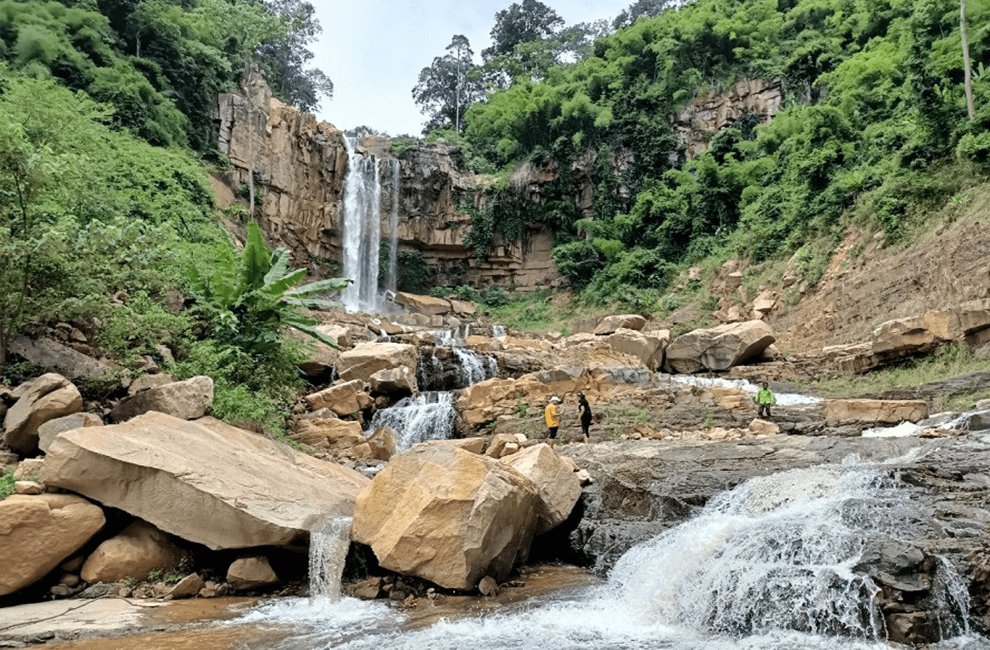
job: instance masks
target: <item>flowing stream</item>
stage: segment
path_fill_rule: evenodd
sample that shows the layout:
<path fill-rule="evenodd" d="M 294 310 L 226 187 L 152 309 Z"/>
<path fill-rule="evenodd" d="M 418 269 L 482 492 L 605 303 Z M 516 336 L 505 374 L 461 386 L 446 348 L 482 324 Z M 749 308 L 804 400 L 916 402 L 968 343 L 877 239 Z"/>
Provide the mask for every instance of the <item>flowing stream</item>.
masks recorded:
<path fill-rule="evenodd" d="M 403 451 L 420 442 L 431 440 L 448 439 L 452 437 L 457 415 L 454 407 L 452 392 L 423 392 L 418 395 L 404 398 L 391 407 L 377 411 L 373 417 L 369 429 L 370 434 L 382 427 L 390 428 L 396 433 L 397 450 Z"/>
<path fill-rule="evenodd" d="M 311 534 L 309 553 L 309 584 L 311 597 L 327 599 L 332 602 L 340 601 L 341 595 L 341 582 L 345 560 L 350 543 L 352 517 L 336 517 L 331 519 L 321 528 Z"/>
<path fill-rule="evenodd" d="M 925 517 L 908 497 L 907 490 L 882 467 L 850 465 L 793 470 L 751 480 L 712 499 L 697 516 L 629 550 L 613 567 L 606 584 L 507 608 L 492 616 L 447 620 L 419 630 L 405 626 L 402 614 L 379 605 L 345 598 L 338 604 L 307 608 L 289 598 L 254 611 L 248 620 L 300 625 L 305 628 L 279 646 L 282 650 L 410 648 L 515 650 L 545 648 L 576 650 L 669 648 L 679 650 L 887 649 L 884 621 L 872 600 L 880 587 L 855 568 L 867 545 L 920 538 Z M 986 643 L 968 630 L 966 591 L 945 562 L 940 562 L 932 590 L 942 606 L 940 648 L 987 648 Z"/>

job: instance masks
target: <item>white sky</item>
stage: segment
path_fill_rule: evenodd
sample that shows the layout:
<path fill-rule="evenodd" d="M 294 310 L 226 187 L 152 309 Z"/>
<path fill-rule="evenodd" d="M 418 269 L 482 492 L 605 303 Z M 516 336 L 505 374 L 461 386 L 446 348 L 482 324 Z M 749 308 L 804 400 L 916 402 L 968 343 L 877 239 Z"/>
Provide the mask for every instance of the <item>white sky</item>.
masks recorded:
<path fill-rule="evenodd" d="M 318 42 L 311 46 L 315 56 L 311 64 L 323 70 L 334 83 L 334 99 L 321 101 L 320 118 L 343 130 L 365 125 L 392 135 L 420 135 L 425 118 L 411 98 L 421 69 L 430 65 L 434 57 L 443 55 L 453 35 L 462 34 L 468 38 L 479 64 L 481 51 L 490 46 L 489 33 L 495 24 L 495 13 L 510 6 L 514 0 L 311 0 L 323 30 Z M 567 25 L 612 17 L 631 4 L 632 0 L 542 0 L 562 17 Z"/>

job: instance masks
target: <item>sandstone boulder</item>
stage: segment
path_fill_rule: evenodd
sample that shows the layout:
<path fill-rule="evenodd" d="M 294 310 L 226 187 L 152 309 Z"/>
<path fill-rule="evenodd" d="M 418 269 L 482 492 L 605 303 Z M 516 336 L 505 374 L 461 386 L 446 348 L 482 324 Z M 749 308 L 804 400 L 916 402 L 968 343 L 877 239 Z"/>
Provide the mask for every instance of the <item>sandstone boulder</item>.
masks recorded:
<path fill-rule="evenodd" d="M 206 414 L 213 402 L 214 392 L 213 380 L 206 376 L 198 376 L 183 381 L 170 383 L 144 391 L 121 401 L 112 410 L 108 417 L 115 422 L 122 422 L 147 412 L 152 411 L 187 420 L 199 418 Z"/>
<path fill-rule="evenodd" d="M 705 369 L 710 370 L 726 370 L 747 360 L 760 355 L 775 339 L 771 329 L 764 321 L 752 320 L 740 323 L 730 323 L 707 329 L 694 330 L 675 338 L 666 349 L 666 365 L 672 372 L 691 373 Z"/>
<path fill-rule="evenodd" d="M 757 435 L 778 435 L 780 432 L 780 427 L 775 423 L 760 419 L 753 419 L 747 429 Z"/>
<path fill-rule="evenodd" d="M 175 377 L 169 374 L 146 374 L 133 381 L 128 388 L 128 395 L 131 396 L 149 389 L 159 387 L 177 381 Z"/>
<path fill-rule="evenodd" d="M 372 392 L 376 394 L 390 394 L 401 393 L 410 394 L 417 391 L 417 386 L 415 372 L 409 367 L 403 366 L 401 367 L 381 370 L 372 374 L 369 380 Z"/>
<path fill-rule="evenodd" d="M 370 449 L 370 457 L 379 460 L 387 461 L 397 452 L 397 438 L 396 434 L 391 428 L 385 427 L 380 427 L 366 441 Z"/>
<path fill-rule="evenodd" d="M 454 447 L 476 454 L 482 454 L 487 440 L 483 437 L 471 437 L 467 438 L 460 438 L 440 440 L 429 440 L 418 443 L 411 448 L 416 449 L 423 447 L 442 446 Z"/>
<path fill-rule="evenodd" d="M 662 365 L 664 350 L 670 341 L 669 330 L 661 330 L 667 334 L 665 338 L 657 336 L 653 332 L 649 334 L 625 328 L 620 328 L 606 338 L 609 344 L 615 352 L 639 358 L 648 369 L 653 370 Z"/>
<path fill-rule="evenodd" d="M 262 556 L 239 558 L 233 562 L 228 569 L 227 580 L 233 590 L 240 591 L 268 587 L 278 583 L 278 578 L 266 557 Z"/>
<path fill-rule="evenodd" d="M 546 445 L 538 444 L 526 448 L 504 458 L 504 462 L 515 469 L 535 483 L 540 499 L 536 535 L 550 531 L 568 519 L 581 494 L 581 483 L 574 472 L 572 463 L 566 462 Z"/>
<path fill-rule="evenodd" d="M 475 314 L 477 310 L 477 306 L 472 302 L 453 299 L 449 299 L 451 307 L 455 314 L 462 316 L 471 316 Z"/>
<path fill-rule="evenodd" d="M 594 334 L 599 335 L 606 335 L 611 334 L 620 329 L 628 329 L 637 331 L 642 330 L 646 323 L 646 318 L 638 314 L 626 314 L 622 315 L 613 315 L 607 316 L 600 321 L 594 330 Z"/>
<path fill-rule="evenodd" d="M 105 518 L 101 508 L 78 496 L 63 494 L 45 494 L 36 496 L 13 495 L 0 502 L 0 596 L 12 593 L 37 581 L 86 544 L 104 526 Z"/>
<path fill-rule="evenodd" d="M 30 381 L 18 388 L 19 400 L 7 411 L 4 423 L 4 442 L 6 446 L 23 455 L 31 455 L 38 451 L 38 430 L 40 426 L 49 421 L 77 412 L 82 409 L 83 403 L 82 397 L 77 388 L 63 376 L 53 373 L 48 373 Z"/>
<path fill-rule="evenodd" d="M 109 583 L 117 582 L 129 578 L 144 580 L 152 570 L 158 570 L 164 572 L 176 566 L 184 556 L 183 552 L 174 544 L 167 534 L 147 522 L 135 521 L 117 535 L 102 542 L 86 560 L 81 571 L 81 578 L 91 584 L 100 582 Z"/>
<path fill-rule="evenodd" d="M 160 413 L 150 412 L 122 424 L 71 430 L 60 435 L 51 444 L 42 475 L 44 483 L 92 497 L 106 506 L 118 508 L 173 535 L 217 550 L 268 545 L 281 546 L 305 542 L 314 523 L 329 516 L 348 516 L 359 492 L 370 480 L 351 469 L 309 457 L 271 439 L 236 428 L 208 417 L 194 423 Z"/>
<path fill-rule="evenodd" d="M 44 493 L 44 486 L 38 482 L 32 481 L 15 481 L 14 488 L 14 493 L 21 495 L 38 495 Z"/>
<path fill-rule="evenodd" d="M 536 489 L 531 481 L 504 463 L 449 446 L 438 445 L 417 447 L 393 459 L 360 496 L 355 510 L 352 540 L 371 546 L 383 568 L 420 577 L 447 588 L 473 590 L 485 574 L 503 581 L 516 564 L 526 560 L 536 525 L 536 512 L 539 501 Z"/>
<path fill-rule="evenodd" d="M 402 292 L 398 292 L 395 297 L 394 301 L 398 304 L 402 305 L 407 311 L 428 316 L 442 315 L 452 312 L 451 302 L 445 299 L 429 296 Z"/>
<path fill-rule="evenodd" d="M 206 588 L 206 583 L 198 573 L 194 573 L 187 576 L 174 585 L 167 594 L 174 599 L 178 599 L 194 597 Z"/>
<path fill-rule="evenodd" d="M 92 413 L 77 413 L 48 421 L 39 427 L 38 433 L 39 437 L 39 441 L 38 445 L 41 450 L 47 452 L 52 440 L 60 433 L 76 428 L 85 427 L 103 426 L 104 423 L 100 417 Z"/>
<path fill-rule="evenodd" d="M 299 364 L 299 368 L 307 377 L 314 378 L 330 372 L 339 358 L 340 350 L 318 340 L 307 336 L 305 341 L 308 348 L 306 359 Z"/>
<path fill-rule="evenodd" d="M 885 400 L 863 399 L 832 399 L 825 401 L 825 413 L 826 423 L 829 427 L 844 424 L 897 424 L 904 421 L 917 422 L 928 417 L 927 403 L 923 400 Z"/>
<path fill-rule="evenodd" d="M 337 364 L 337 371 L 340 378 L 345 381 L 357 379 L 370 383 L 370 379 L 372 375 L 382 370 L 400 368 L 404 367 L 415 373 L 417 362 L 417 355 L 415 346 L 407 344 L 370 342 L 360 345 L 341 354 Z"/>
<path fill-rule="evenodd" d="M 373 404 L 373 400 L 364 390 L 365 382 L 360 379 L 356 379 L 340 383 L 313 394 L 307 395 L 305 399 L 313 411 L 327 407 L 339 416 L 350 415 L 369 407 Z"/>
<path fill-rule="evenodd" d="M 306 418 L 298 421 L 293 427 L 293 431 L 289 435 L 290 439 L 300 443 L 323 449 L 338 451 L 345 451 L 366 441 L 365 440 L 360 423 L 353 420 L 343 420 L 336 418 Z"/>
<path fill-rule="evenodd" d="M 29 458 L 18 463 L 14 471 L 13 478 L 20 480 L 34 480 L 39 478 L 44 467 L 45 462 L 44 458 Z"/>
<path fill-rule="evenodd" d="M 526 438 L 523 434 L 496 434 L 493 438 L 486 451 L 485 455 L 492 458 L 501 458 L 507 454 L 506 449 L 508 445 L 515 445 L 514 450 L 518 451 L 520 442 L 525 442 Z"/>

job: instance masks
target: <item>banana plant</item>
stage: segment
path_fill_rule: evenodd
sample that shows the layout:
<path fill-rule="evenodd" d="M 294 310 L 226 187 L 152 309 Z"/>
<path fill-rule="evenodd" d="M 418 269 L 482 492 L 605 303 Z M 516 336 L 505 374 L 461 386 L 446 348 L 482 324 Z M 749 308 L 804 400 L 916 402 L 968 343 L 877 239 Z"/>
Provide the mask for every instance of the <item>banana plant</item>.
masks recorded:
<path fill-rule="evenodd" d="M 337 348 L 334 341 L 313 328 L 320 321 L 303 312 L 301 308 L 318 308 L 339 306 L 337 302 L 319 296 L 344 289 L 352 281 L 342 278 L 332 278 L 295 286 L 306 274 L 305 269 L 294 269 L 289 266 L 289 252 L 283 248 L 269 250 L 257 222 L 248 223 L 246 246 L 241 252 L 236 251 L 233 246 L 223 246 L 220 252 L 219 266 L 208 276 L 195 267 L 189 269 L 190 286 L 198 307 L 210 324 L 213 336 L 251 353 L 267 354 L 279 346 L 281 327 L 290 327 Z"/>

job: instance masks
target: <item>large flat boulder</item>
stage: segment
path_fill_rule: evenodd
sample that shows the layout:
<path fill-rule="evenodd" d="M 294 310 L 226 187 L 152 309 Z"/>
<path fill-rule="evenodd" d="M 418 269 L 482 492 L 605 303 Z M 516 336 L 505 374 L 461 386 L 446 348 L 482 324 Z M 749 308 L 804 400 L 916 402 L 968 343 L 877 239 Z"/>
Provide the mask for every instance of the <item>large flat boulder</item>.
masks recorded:
<path fill-rule="evenodd" d="M 372 376 L 379 371 L 404 367 L 415 373 L 417 362 L 417 354 L 415 346 L 407 344 L 374 342 L 369 342 L 358 346 L 341 354 L 337 362 L 337 371 L 340 378 L 346 381 L 358 379 L 369 384 Z"/>
<path fill-rule="evenodd" d="M 536 525 L 539 499 L 534 484 L 515 469 L 501 462 L 449 446 L 419 446 L 393 459 L 358 498 L 352 532 L 352 540 L 371 546 L 382 566 L 393 571 L 426 579 L 446 588 L 472 590 L 486 574 L 503 581 L 516 564 L 526 560 Z"/>
<path fill-rule="evenodd" d="M 155 387 L 122 400 L 114 407 L 109 416 L 112 421 L 121 422 L 150 411 L 167 414 L 179 418 L 189 420 L 205 416 L 213 402 L 214 392 L 213 380 L 206 376 L 198 376 L 186 380 Z"/>
<path fill-rule="evenodd" d="M 536 534 L 543 534 L 563 523 L 570 515 L 581 494 L 581 483 L 574 471 L 573 461 L 567 462 L 556 454 L 548 445 L 538 444 L 522 449 L 514 454 L 502 458 L 502 461 L 520 472 L 535 483 L 539 495 L 538 520 Z"/>
<path fill-rule="evenodd" d="M 78 412 L 82 409 L 83 399 L 75 385 L 59 374 L 48 373 L 23 384 L 18 388 L 19 400 L 7 411 L 4 422 L 4 445 L 23 455 L 33 455 L 39 450 L 39 428 L 46 422 Z"/>
<path fill-rule="evenodd" d="M 747 360 L 761 355 L 765 349 L 776 340 L 769 325 L 759 319 L 738 323 L 730 323 L 712 328 L 695 330 L 675 338 L 666 349 L 666 367 L 673 372 L 690 373 L 706 370 L 726 370 Z"/>
<path fill-rule="evenodd" d="M 122 424 L 71 430 L 56 437 L 49 450 L 41 479 L 48 485 L 74 491 L 151 523 L 169 534 L 216 549 L 293 545 L 306 542 L 313 527 L 328 516 L 350 516 L 358 494 L 370 480 L 349 468 L 315 459 L 264 436 L 241 430 L 208 417 L 195 423 L 152 411 Z"/>
<path fill-rule="evenodd" d="M 623 314 L 621 315 L 610 315 L 603 318 L 595 328 L 594 334 L 599 335 L 606 335 L 611 334 L 621 329 L 628 329 L 637 331 L 642 330 L 646 323 L 646 318 L 638 314 Z"/>
<path fill-rule="evenodd" d="M 177 547 L 167 534 L 147 522 L 135 521 L 118 534 L 102 542 L 83 564 L 80 575 L 82 579 L 91 584 L 100 582 L 111 583 L 130 578 L 145 580 L 151 571 L 157 570 L 165 573 L 176 566 L 184 556 L 183 551 Z"/>
<path fill-rule="evenodd" d="M 340 416 L 350 415 L 369 407 L 373 404 L 373 400 L 364 390 L 365 382 L 359 379 L 349 380 L 308 395 L 305 398 L 311 409 L 315 411 L 325 408 L 329 409 Z"/>
<path fill-rule="evenodd" d="M 606 338 L 609 344 L 615 352 L 639 358 L 648 369 L 654 370 L 660 367 L 663 362 L 664 351 L 670 342 L 670 335 L 669 330 L 646 333 L 626 328 L 620 328 Z"/>
<path fill-rule="evenodd" d="M 398 304 L 403 306 L 409 312 L 421 314 L 426 316 L 443 315 L 451 312 L 453 308 L 449 300 L 429 296 L 402 292 L 398 292 L 395 297 L 394 301 Z"/>
<path fill-rule="evenodd" d="M 0 501 L 0 596 L 12 593 L 39 580 L 87 543 L 105 525 L 105 517 L 101 508 L 78 496 L 65 494 L 44 494 L 35 496 L 14 495 Z"/>
<path fill-rule="evenodd" d="M 923 400 L 887 400 L 865 399 L 831 399 L 825 401 L 824 410 L 827 425 L 832 426 L 843 424 L 897 424 L 905 421 L 916 422 L 928 418 L 928 410 L 927 403 Z"/>

